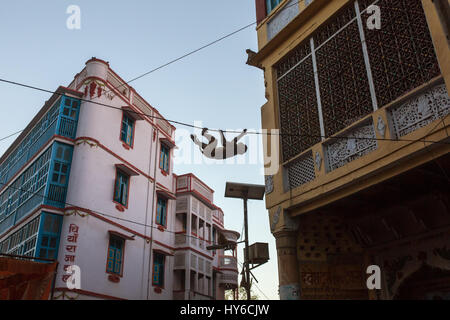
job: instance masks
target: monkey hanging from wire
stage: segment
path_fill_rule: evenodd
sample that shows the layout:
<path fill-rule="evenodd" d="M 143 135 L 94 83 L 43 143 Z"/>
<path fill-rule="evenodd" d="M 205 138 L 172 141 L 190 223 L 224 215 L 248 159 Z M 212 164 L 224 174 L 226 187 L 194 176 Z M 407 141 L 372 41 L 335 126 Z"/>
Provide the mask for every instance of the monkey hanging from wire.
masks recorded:
<path fill-rule="evenodd" d="M 202 132 L 202 136 L 208 140 L 208 143 L 202 143 L 196 136 L 192 134 L 191 138 L 194 143 L 199 146 L 201 152 L 207 157 L 212 159 L 221 160 L 233 157 L 237 155 L 242 155 L 246 153 L 248 149 L 247 145 L 243 143 L 238 143 L 239 140 L 247 134 L 247 129 L 243 130 L 243 132 L 236 137 L 231 141 L 227 141 L 222 130 L 219 131 L 221 137 L 222 147 L 218 147 L 218 140 L 213 136 L 208 133 L 209 128 L 203 128 Z"/>

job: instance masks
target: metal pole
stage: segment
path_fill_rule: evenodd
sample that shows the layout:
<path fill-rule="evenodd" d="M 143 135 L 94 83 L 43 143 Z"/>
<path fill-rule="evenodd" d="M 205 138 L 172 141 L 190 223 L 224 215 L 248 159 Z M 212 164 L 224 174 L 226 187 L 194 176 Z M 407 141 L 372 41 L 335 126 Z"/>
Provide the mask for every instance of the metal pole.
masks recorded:
<path fill-rule="evenodd" d="M 50 300 L 53 300 L 54 296 L 54 292 L 56 284 L 57 272 L 58 272 L 59 262 L 56 262 L 56 267 L 54 273 L 52 284 L 51 295 Z"/>
<path fill-rule="evenodd" d="M 244 263 L 245 268 L 246 280 L 246 288 L 247 300 L 251 300 L 250 289 L 250 279 L 249 258 L 249 246 L 248 225 L 248 218 L 247 201 L 247 197 L 243 197 L 244 203 L 244 217 L 245 237 L 245 249 L 246 255 Z"/>

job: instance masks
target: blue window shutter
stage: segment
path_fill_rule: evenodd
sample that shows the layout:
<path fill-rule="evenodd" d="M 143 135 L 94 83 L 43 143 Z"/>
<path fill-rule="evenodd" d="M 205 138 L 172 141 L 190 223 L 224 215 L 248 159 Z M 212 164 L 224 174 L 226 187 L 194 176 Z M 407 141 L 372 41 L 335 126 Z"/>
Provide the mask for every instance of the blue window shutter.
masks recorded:
<path fill-rule="evenodd" d="M 123 116 L 121 132 L 121 140 L 125 143 L 130 146 L 132 146 L 133 138 L 134 124 L 134 120 L 130 118 L 127 114 L 124 113 Z"/>
<path fill-rule="evenodd" d="M 128 196 L 128 189 L 129 177 L 121 172 L 117 170 L 116 177 L 116 178 L 114 200 L 115 201 L 125 206 L 127 206 Z"/>

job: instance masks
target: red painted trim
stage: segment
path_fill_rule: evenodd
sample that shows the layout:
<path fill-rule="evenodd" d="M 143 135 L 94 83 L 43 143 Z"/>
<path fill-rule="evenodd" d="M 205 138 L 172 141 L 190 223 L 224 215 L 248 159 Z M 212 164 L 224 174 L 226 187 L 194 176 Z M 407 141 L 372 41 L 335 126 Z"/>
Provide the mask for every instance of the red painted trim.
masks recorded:
<path fill-rule="evenodd" d="M 124 212 L 125 211 L 125 207 L 121 204 L 120 204 L 115 201 L 112 202 L 118 203 L 117 204 L 115 208 L 120 212 Z"/>
<path fill-rule="evenodd" d="M 139 172 L 137 172 L 133 169 L 121 163 L 117 164 L 115 164 L 115 167 L 119 170 L 123 172 L 129 176 L 131 177 L 134 176 L 139 176 Z"/>
<path fill-rule="evenodd" d="M 115 89 L 115 87 L 108 81 L 104 79 L 95 76 L 91 76 L 83 79 L 78 86 L 77 89 L 78 89 L 85 84 L 83 83 L 89 80 L 95 80 L 100 81 L 106 85 L 106 87 L 108 87 L 110 91 L 114 92 L 119 98 L 129 106 L 133 106 L 128 98 L 122 94 L 122 93 Z M 143 111 L 139 109 L 139 113 L 143 114 L 145 121 L 152 125 L 155 129 L 158 126 L 152 122 L 153 118 L 146 116 L 144 111 Z M 164 117 L 160 116 L 165 121 L 171 126 L 174 131 L 177 129 L 169 123 Z M 167 137 L 171 139 L 171 136 L 169 135 L 161 129 L 161 133 Z M 159 114 L 152 106 L 151 108 L 154 113 L 158 113 Z M 147 104 L 149 103 L 146 100 L 141 97 Z M 133 89 L 134 93 L 136 93 L 137 92 Z M 114 71 L 113 74 L 117 75 Z M 141 96 L 137 94 L 139 97 Z M 109 70 L 112 71 L 112 69 Z"/>
<path fill-rule="evenodd" d="M 164 255 L 167 256 L 174 256 L 173 254 L 163 251 L 165 250 L 157 249 L 153 249 L 153 251 Z"/>
<path fill-rule="evenodd" d="M 162 289 L 164 288 L 159 287 L 154 285 L 154 292 L 158 294 L 161 294 L 162 293 Z"/>
<path fill-rule="evenodd" d="M 96 61 L 96 62 L 100 62 L 104 64 L 109 67 L 109 62 L 107 62 L 101 59 L 95 58 L 97 57 L 93 57 L 87 61 L 86 62 L 85 64 L 87 65 L 88 63 Z"/>
<path fill-rule="evenodd" d="M 130 236 L 125 235 L 113 230 L 108 230 L 108 233 L 115 235 L 124 239 L 127 240 L 133 241 L 135 239 Z"/>
<path fill-rule="evenodd" d="M 160 143 L 164 144 L 168 149 L 169 147 L 169 151 L 170 150 L 176 147 L 176 144 L 174 140 L 173 142 L 173 140 L 166 137 L 162 138 L 160 138 Z"/>
<path fill-rule="evenodd" d="M 166 248 L 171 250 L 174 251 L 175 249 L 174 247 L 170 247 L 170 246 L 160 242 L 156 240 L 153 241 L 154 243 Z"/>
<path fill-rule="evenodd" d="M 63 89 L 63 91 L 68 91 L 78 96 L 83 97 L 84 94 L 85 93 L 77 90 L 71 89 L 67 87 L 63 86 L 59 86 L 58 90 L 59 89 Z"/>
<path fill-rule="evenodd" d="M 119 160 L 133 169 L 137 172 L 149 179 L 150 181 L 154 182 L 155 180 L 154 178 L 148 175 L 127 161 L 102 144 L 97 140 L 93 138 L 89 137 L 80 137 L 74 140 L 77 142 L 81 140 L 88 140 L 95 143 L 107 152 L 115 157 Z"/>
<path fill-rule="evenodd" d="M 167 200 L 176 200 L 176 198 L 173 194 L 168 191 L 164 190 L 157 190 L 156 192 L 158 196 L 162 196 L 161 197 L 166 199 Z"/>
<path fill-rule="evenodd" d="M 114 274 L 115 275 L 111 274 L 108 276 L 108 280 L 114 283 L 119 283 L 120 281 L 120 279 L 121 277 Z"/>
<path fill-rule="evenodd" d="M 119 228 L 142 238 L 149 241 L 151 240 L 151 238 L 131 229 L 128 228 L 115 222 L 104 217 L 103 216 L 96 213 L 91 210 L 85 208 L 79 207 L 68 207 L 63 210 L 65 211 L 76 210 L 84 212 L 98 219 L 110 224 Z"/>
<path fill-rule="evenodd" d="M 200 179 L 194 174 L 193 173 L 189 173 L 187 174 L 186 174 L 178 176 L 179 177 L 187 177 L 185 176 L 193 178 L 199 181 L 200 183 L 201 184 L 213 193 L 216 192 L 211 188 L 204 182 Z M 191 188 L 189 189 L 192 189 L 192 185 L 191 183 Z"/>
<path fill-rule="evenodd" d="M 214 218 L 212 218 L 213 222 L 215 222 L 218 226 L 222 227 L 223 230 L 224 227 L 223 222 L 221 222 Z"/>
<path fill-rule="evenodd" d="M 78 294 L 94 297 L 109 300 L 127 300 L 127 299 L 111 296 L 93 292 L 89 291 L 76 289 L 72 290 L 70 290 L 67 288 L 62 287 L 60 288 L 55 288 L 54 291 L 57 292 L 72 292 Z"/>

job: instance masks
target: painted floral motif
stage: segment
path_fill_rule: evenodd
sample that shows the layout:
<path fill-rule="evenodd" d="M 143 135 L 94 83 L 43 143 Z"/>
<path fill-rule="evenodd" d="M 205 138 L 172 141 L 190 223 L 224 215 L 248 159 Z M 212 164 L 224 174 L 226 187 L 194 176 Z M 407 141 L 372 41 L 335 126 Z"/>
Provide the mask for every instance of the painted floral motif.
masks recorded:
<path fill-rule="evenodd" d="M 102 95 L 105 90 L 106 92 L 106 85 L 103 83 L 99 81 L 95 80 L 88 80 L 84 82 L 85 87 L 84 90 L 84 96 L 86 97 L 89 95 L 90 98 L 100 98 Z"/>
<path fill-rule="evenodd" d="M 75 143 L 76 146 L 83 145 L 81 144 L 86 144 L 90 146 L 92 148 L 97 148 L 98 146 L 98 144 L 96 143 L 92 143 L 90 142 L 86 139 L 82 139 Z"/>
<path fill-rule="evenodd" d="M 83 218 L 89 215 L 86 213 L 81 213 L 80 211 L 76 210 L 69 210 L 64 213 L 64 216 L 77 216 L 77 215 Z"/>

